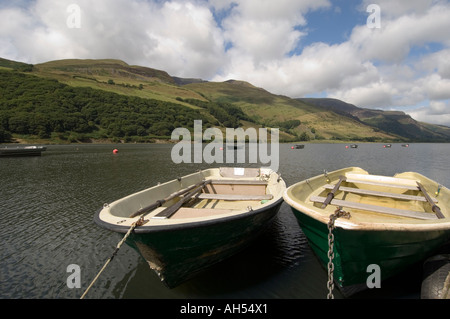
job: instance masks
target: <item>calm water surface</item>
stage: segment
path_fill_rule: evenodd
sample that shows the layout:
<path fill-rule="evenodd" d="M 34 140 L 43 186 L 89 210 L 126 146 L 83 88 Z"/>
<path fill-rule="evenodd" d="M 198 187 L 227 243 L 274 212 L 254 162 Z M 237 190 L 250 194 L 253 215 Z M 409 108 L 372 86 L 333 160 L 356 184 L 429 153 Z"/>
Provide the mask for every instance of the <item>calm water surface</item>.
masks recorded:
<path fill-rule="evenodd" d="M 173 164 L 170 155 L 172 145 L 131 145 L 70 145 L 52 146 L 40 157 L 18 158 L 0 158 L 0 298 L 79 298 L 110 256 L 122 236 L 100 228 L 93 223 L 93 215 L 104 204 L 157 184 L 211 166 L 204 164 Z M 125 244 L 88 293 L 87 298 L 280 298 L 286 299 L 325 298 L 327 275 L 310 249 L 306 239 L 287 205 L 283 204 L 278 216 L 272 226 L 258 241 L 243 252 L 211 268 L 195 278 L 174 289 L 167 289 L 136 252 Z M 382 144 L 360 144 L 357 149 L 345 148 L 344 144 L 307 144 L 302 150 L 292 150 L 290 144 L 280 144 L 280 171 L 288 186 L 321 173 L 349 166 L 359 166 L 374 174 L 390 175 L 405 171 L 416 171 L 450 187 L 450 173 L 448 162 L 450 155 L 450 144 L 412 144 L 407 148 L 395 143 L 390 149 L 385 149 Z M 391 280 L 382 283 L 382 287 L 361 293 L 354 298 L 420 298 L 420 268 L 414 268 Z M 81 289 L 69 289 L 67 283 L 69 264 L 78 264 L 81 270 Z M 118 148 L 119 154 L 111 153 L 114 148 Z M 335 298 L 343 297 L 335 290 Z"/>

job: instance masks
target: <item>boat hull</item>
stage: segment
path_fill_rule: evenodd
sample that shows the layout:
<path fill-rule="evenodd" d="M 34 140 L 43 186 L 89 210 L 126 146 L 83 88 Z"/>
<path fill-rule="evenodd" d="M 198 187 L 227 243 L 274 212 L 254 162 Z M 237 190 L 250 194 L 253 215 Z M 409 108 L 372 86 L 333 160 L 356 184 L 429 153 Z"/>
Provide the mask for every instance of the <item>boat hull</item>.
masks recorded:
<path fill-rule="evenodd" d="M 252 211 L 245 215 L 240 215 L 233 219 L 217 220 L 213 223 L 203 222 L 187 225 L 177 228 L 154 229 L 145 233 L 133 233 L 126 242 L 137 250 L 148 263 L 150 267 L 167 287 L 173 288 L 190 279 L 207 268 L 231 256 L 244 249 L 254 241 L 261 233 L 267 229 L 278 212 L 282 202 L 281 200 L 263 210 Z"/>
<path fill-rule="evenodd" d="M 339 208 L 349 213 L 348 219 L 341 217 L 335 220 L 333 232 L 334 238 L 334 281 L 346 297 L 357 292 L 368 288 L 368 280 L 376 280 L 382 281 L 398 274 L 414 264 L 429 257 L 450 240 L 450 214 L 449 209 L 450 193 L 447 188 L 415 172 L 406 172 L 390 177 L 371 175 L 356 166 L 319 175 L 290 186 L 283 195 L 285 201 L 290 207 L 311 247 L 323 266 L 327 269 L 329 245 L 328 241 L 330 216 Z M 439 205 L 441 218 L 432 210 L 432 206 L 428 203 L 418 185 L 422 185 L 427 192 L 436 194 L 435 203 Z M 370 265 L 376 265 L 379 271 L 376 275 Z M 331 199 L 327 204 L 322 198 Z"/>
<path fill-rule="evenodd" d="M 281 177 L 270 169 L 242 168 L 226 168 L 210 169 L 194 173 L 175 180 L 166 182 L 125 197 L 103 207 L 94 216 L 95 223 L 102 227 L 115 232 L 129 235 L 126 242 L 137 250 L 148 263 L 151 268 L 169 288 L 175 287 L 194 276 L 208 267 L 229 257 L 247 246 L 268 227 L 278 212 L 283 201 L 282 195 L 287 186 Z M 140 224 L 129 233 L 130 228 L 136 222 Z"/>
<path fill-rule="evenodd" d="M 421 231 L 365 230 L 345 229 L 337 227 L 333 230 L 334 240 L 334 272 L 333 276 L 338 287 L 346 297 L 368 288 L 367 283 L 372 272 L 368 270 L 368 265 L 378 265 L 380 269 L 380 281 L 388 279 L 402 272 L 415 263 L 420 262 L 432 255 L 450 239 L 450 231 L 441 230 L 431 231 Z M 328 229 L 327 225 L 310 217 L 302 212 L 292 208 L 294 214 L 312 249 L 325 269 L 328 263 Z"/>

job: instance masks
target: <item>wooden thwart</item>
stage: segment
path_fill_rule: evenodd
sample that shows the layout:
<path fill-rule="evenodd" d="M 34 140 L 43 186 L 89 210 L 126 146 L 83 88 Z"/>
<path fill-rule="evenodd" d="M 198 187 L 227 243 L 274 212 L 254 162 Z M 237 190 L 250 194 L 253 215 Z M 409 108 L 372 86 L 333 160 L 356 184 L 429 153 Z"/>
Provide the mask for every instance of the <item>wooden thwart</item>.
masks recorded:
<path fill-rule="evenodd" d="M 425 197 L 421 196 L 402 194 L 393 193 L 377 191 L 362 189 L 358 188 L 348 187 L 341 186 L 339 189 L 340 191 L 358 194 L 365 195 L 377 196 L 382 197 L 386 197 L 407 200 L 414 200 L 426 202 L 427 200 Z M 323 186 L 325 187 L 323 188 L 329 189 L 333 189 L 334 185 L 328 184 Z M 430 198 L 433 202 L 437 202 L 438 201 L 434 198 Z"/>
<path fill-rule="evenodd" d="M 360 203 L 342 200 L 337 199 L 333 199 L 330 203 L 332 205 L 345 207 L 357 209 L 379 213 L 407 217 L 419 219 L 437 219 L 437 216 L 433 214 L 415 211 L 406 210 L 387 207 L 367 204 Z M 323 203 L 326 199 L 325 197 L 317 196 L 311 196 L 310 200 L 314 202 Z"/>
<path fill-rule="evenodd" d="M 257 180 L 212 180 L 211 183 L 217 185 L 267 185 L 268 183 L 267 181 Z"/>
<path fill-rule="evenodd" d="M 152 204 L 140 209 L 129 216 L 129 218 L 132 218 L 143 214 L 147 214 L 154 210 L 155 209 L 161 206 L 165 203 L 177 197 L 180 197 L 187 193 L 195 188 L 202 187 L 208 183 L 210 183 L 210 181 L 202 181 L 196 184 L 180 190 L 174 193 L 163 199 L 158 200 L 153 203 Z"/>
<path fill-rule="evenodd" d="M 257 195 L 244 195 L 224 194 L 200 193 L 197 198 L 202 199 L 219 200 L 240 201 L 247 201 L 245 200 L 254 201 L 265 200 L 269 200 L 273 198 L 273 194 Z"/>
<path fill-rule="evenodd" d="M 385 187 L 397 188 L 413 190 L 418 190 L 419 188 L 414 180 L 392 177 L 385 176 L 375 175 L 355 174 L 349 173 L 346 176 L 346 181 L 349 183 L 354 183 L 372 185 L 380 186 Z"/>
<path fill-rule="evenodd" d="M 168 218 L 178 211 L 183 205 L 185 203 L 191 199 L 201 191 L 207 184 L 211 183 L 211 180 L 207 180 L 203 182 L 197 187 L 179 200 L 179 201 L 160 212 L 156 215 L 151 217 L 156 219 L 161 218 L 163 219 Z"/>

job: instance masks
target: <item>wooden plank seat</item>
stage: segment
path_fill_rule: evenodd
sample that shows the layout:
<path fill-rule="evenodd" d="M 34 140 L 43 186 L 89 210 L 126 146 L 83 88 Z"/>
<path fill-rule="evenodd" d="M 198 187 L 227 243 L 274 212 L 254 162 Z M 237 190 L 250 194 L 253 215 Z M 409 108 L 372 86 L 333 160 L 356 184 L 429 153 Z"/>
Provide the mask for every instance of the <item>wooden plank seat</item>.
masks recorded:
<path fill-rule="evenodd" d="M 386 176 L 374 175 L 357 174 L 348 173 L 346 176 L 346 182 L 349 183 L 365 184 L 385 187 L 398 188 L 412 190 L 419 190 L 419 187 L 417 185 L 417 181 L 413 180 L 406 179 Z"/>
<path fill-rule="evenodd" d="M 365 195 L 377 196 L 382 197 L 386 197 L 407 200 L 414 200 L 426 202 L 428 200 L 423 196 L 409 195 L 405 194 L 401 194 L 386 192 L 376 191 L 357 188 L 341 186 L 339 188 L 340 191 L 358 194 Z M 335 185 L 327 184 L 323 186 L 326 189 L 333 189 Z M 436 203 L 438 202 L 438 200 L 432 197 L 432 201 Z"/>
<path fill-rule="evenodd" d="M 227 214 L 232 213 L 232 209 L 228 209 L 206 208 L 198 208 L 182 207 L 171 217 L 176 219 L 191 218 L 204 217 L 222 214 Z"/>
<path fill-rule="evenodd" d="M 335 206 L 339 206 L 368 211 L 379 213 L 419 219 L 437 219 L 437 216 L 434 214 L 416 211 L 407 210 L 388 207 L 367 204 L 354 202 L 343 200 L 336 199 L 332 199 L 330 204 Z M 324 203 L 327 197 L 317 196 L 311 196 L 309 201 L 320 203 Z"/>
<path fill-rule="evenodd" d="M 267 181 L 259 180 L 238 180 L 240 179 L 234 180 L 224 180 L 220 179 L 222 180 L 211 180 L 211 184 L 220 185 L 268 185 L 268 183 Z"/>
<path fill-rule="evenodd" d="M 237 194 L 223 194 L 205 193 L 201 193 L 196 197 L 200 199 L 217 200 L 242 201 L 247 201 L 245 200 L 254 201 L 265 200 L 269 200 L 273 198 L 272 194 L 257 195 L 247 194 L 243 195 Z"/>

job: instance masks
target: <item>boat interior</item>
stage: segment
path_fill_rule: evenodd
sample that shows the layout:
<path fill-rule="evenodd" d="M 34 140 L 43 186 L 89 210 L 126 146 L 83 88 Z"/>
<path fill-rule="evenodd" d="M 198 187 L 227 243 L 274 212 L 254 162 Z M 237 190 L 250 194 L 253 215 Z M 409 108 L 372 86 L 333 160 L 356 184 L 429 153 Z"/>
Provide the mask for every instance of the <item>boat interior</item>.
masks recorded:
<path fill-rule="evenodd" d="M 285 189 L 285 184 L 278 174 L 269 169 L 259 168 L 245 168 L 224 167 L 205 170 L 187 176 L 158 185 L 143 191 L 129 196 L 108 205 L 104 210 L 110 212 L 101 218 L 115 223 L 122 221 L 126 226 L 129 222 L 130 217 L 135 217 L 137 212 L 142 212 L 145 207 L 161 199 L 166 199 L 162 205 L 146 212 L 145 219 L 150 220 L 154 223 L 159 220 L 168 222 L 189 219 L 205 218 L 236 214 L 258 209 L 280 199 Z"/>
<path fill-rule="evenodd" d="M 349 168 L 329 173 L 325 172 L 324 174 L 295 185 L 288 195 L 292 201 L 304 206 L 303 211 L 313 211 L 328 219 L 331 214 L 338 209 L 350 212 L 353 222 L 402 222 L 406 220 L 419 222 L 428 221 L 434 222 L 439 220 L 448 222 L 449 214 L 447 207 L 449 199 L 448 189 L 441 185 L 417 173 L 409 172 L 398 174 L 393 177 L 377 175 L 371 175 L 359 168 Z"/>
<path fill-rule="evenodd" d="M 232 210 L 247 210 L 256 208 L 266 201 L 273 199 L 273 194 L 266 192 L 269 181 L 261 180 L 235 179 L 231 180 L 219 180 L 213 180 L 208 184 L 193 198 L 191 202 L 187 204 L 190 207 L 181 207 L 173 216 L 173 218 L 189 218 L 194 216 L 201 217 L 219 213 L 231 213 Z"/>

